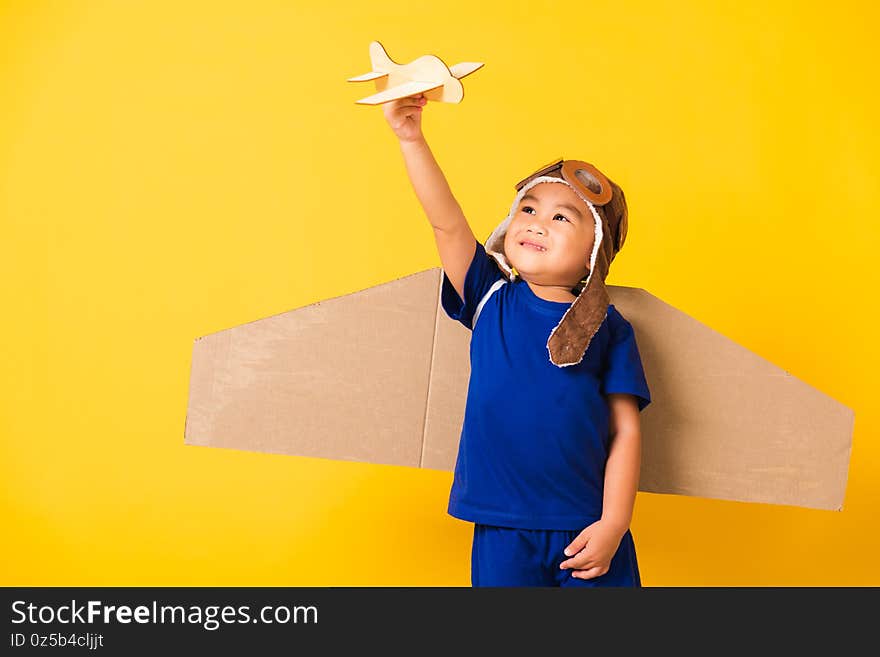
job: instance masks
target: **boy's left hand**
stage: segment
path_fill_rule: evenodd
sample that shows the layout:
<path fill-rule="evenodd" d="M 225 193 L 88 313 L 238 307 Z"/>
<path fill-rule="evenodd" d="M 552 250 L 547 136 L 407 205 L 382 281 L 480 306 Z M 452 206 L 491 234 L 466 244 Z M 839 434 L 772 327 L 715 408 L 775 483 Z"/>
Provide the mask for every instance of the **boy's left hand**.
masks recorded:
<path fill-rule="evenodd" d="M 571 557 L 560 564 L 561 569 L 572 568 L 572 576 L 584 579 L 590 579 L 607 573 L 610 567 L 610 563 L 619 546 L 621 540 L 626 530 L 621 531 L 619 527 L 600 519 L 585 528 L 565 549 L 565 555 Z"/>

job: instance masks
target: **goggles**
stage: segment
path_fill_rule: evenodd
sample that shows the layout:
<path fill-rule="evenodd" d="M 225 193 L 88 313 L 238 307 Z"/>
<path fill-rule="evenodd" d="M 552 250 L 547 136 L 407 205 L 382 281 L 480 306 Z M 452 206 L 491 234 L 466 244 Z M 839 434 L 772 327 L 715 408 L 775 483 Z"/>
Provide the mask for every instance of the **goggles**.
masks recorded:
<path fill-rule="evenodd" d="M 595 205 L 603 206 L 611 200 L 613 191 L 611 186 L 607 179 L 600 171 L 590 164 L 582 161 L 558 158 L 527 177 L 516 184 L 517 192 L 527 183 L 537 177 L 550 174 L 561 169 L 562 178 L 579 192 L 586 199 Z"/>

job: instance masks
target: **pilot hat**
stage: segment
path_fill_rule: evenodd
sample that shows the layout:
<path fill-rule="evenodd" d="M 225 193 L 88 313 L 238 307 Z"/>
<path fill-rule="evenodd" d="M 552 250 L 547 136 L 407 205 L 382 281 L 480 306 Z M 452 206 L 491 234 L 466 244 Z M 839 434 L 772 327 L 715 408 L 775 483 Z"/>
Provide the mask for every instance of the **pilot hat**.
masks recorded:
<path fill-rule="evenodd" d="M 549 182 L 569 185 L 590 209 L 594 221 L 595 233 L 588 274 L 571 291 L 577 297 L 551 332 L 546 345 L 551 362 L 559 367 L 575 365 L 581 362 L 593 337 L 605 319 L 610 301 L 604 282 L 611 263 L 624 244 L 628 226 L 626 201 L 622 189 L 592 165 L 582 161 L 559 158 L 531 174 L 516 184 L 517 193 L 508 215 L 494 230 L 484 244 L 486 252 L 495 259 L 509 281 L 514 282 L 519 277 L 508 262 L 504 250 L 504 243 L 506 232 L 523 196 L 538 183 Z"/>

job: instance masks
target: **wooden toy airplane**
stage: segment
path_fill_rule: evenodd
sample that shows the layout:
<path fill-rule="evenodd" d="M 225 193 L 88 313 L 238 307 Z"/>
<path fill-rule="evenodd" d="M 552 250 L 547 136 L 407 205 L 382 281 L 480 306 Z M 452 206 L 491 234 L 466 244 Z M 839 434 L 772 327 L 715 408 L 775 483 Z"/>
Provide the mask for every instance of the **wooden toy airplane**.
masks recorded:
<path fill-rule="evenodd" d="M 483 66 L 482 62 L 462 62 L 449 67 L 440 59 L 432 54 L 424 55 L 406 64 L 398 64 L 391 60 L 384 48 L 377 40 L 369 44 L 372 71 L 349 79 L 350 83 L 375 80 L 378 93 L 355 101 L 360 104 L 378 105 L 408 96 L 425 93 L 426 99 L 451 103 L 458 103 L 462 100 L 464 93 L 462 84 L 459 80 Z"/>

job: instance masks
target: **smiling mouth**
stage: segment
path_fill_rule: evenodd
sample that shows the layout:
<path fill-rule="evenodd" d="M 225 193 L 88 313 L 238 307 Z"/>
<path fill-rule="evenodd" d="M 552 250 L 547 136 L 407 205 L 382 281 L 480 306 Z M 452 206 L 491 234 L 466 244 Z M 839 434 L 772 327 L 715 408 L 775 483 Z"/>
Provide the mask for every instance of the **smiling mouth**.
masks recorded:
<path fill-rule="evenodd" d="M 528 241 L 519 242 L 520 246 L 521 246 L 539 251 L 546 251 L 546 248 Z"/>

